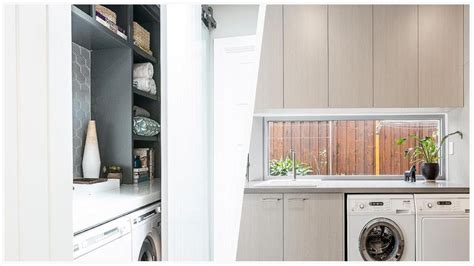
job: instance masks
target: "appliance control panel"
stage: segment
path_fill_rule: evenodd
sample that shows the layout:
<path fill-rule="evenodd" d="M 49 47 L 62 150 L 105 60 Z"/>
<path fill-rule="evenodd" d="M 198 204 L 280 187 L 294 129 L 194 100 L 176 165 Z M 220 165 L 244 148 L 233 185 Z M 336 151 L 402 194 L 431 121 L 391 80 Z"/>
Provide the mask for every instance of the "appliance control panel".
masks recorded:
<path fill-rule="evenodd" d="M 410 214 L 414 212 L 414 203 L 413 199 L 382 199 L 380 200 L 376 199 L 357 199 L 348 201 L 348 211 L 354 214 L 361 213 L 377 213 L 400 214 Z"/>
<path fill-rule="evenodd" d="M 437 199 L 416 199 L 416 208 L 418 212 L 427 213 L 440 213 L 444 212 L 452 214 L 457 213 L 462 214 L 469 213 L 469 199 L 457 198 L 441 198 Z"/>

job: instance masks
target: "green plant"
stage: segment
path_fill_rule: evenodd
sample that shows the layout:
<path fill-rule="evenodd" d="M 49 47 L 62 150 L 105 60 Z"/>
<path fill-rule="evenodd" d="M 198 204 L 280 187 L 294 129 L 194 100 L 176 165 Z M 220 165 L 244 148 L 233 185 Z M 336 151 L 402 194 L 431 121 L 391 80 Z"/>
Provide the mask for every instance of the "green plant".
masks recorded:
<path fill-rule="evenodd" d="M 270 175 L 273 176 L 287 176 L 293 169 L 293 162 L 288 156 L 284 159 L 277 160 L 275 159 L 270 161 Z M 296 169 L 297 175 L 307 175 L 313 172 L 310 166 L 306 164 L 299 161 L 296 161 Z"/>
<path fill-rule="evenodd" d="M 405 158 L 410 158 L 412 164 L 416 164 L 420 162 L 425 163 L 437 163 L 440 158 L 439 152 L 444 143 L 446 139 L 453 135 L 459 135 L 462 140 L 463 136 L 461 131 L 456 131 L 444 136 L 438 146 L 437 141 L 437 136 L 436 132 L 433 132 L 432 136 L 429 136 L 422 138 L 414 134 L 408 136 L 416 141 L 416 145 L 405 150 L 404 154 Z M 396 141 L 396 145 L 401 145 L 406 142 L 407 138 L 401 138 Z"/>

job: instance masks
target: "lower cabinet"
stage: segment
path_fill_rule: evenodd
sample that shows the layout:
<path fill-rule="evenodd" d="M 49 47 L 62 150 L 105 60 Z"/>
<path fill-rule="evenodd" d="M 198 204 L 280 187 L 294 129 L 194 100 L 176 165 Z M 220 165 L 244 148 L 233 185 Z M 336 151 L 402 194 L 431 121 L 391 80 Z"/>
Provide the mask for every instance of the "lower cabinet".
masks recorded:
<path fill-rule="evenodd" d="M 344 199 L 343 194 L 333 193 L 326 193 L 316 194 L 313 193 L 309 194 L 284 194 L 284 261 L 344 261 Z"/>
<path fill-rule="evenodd" d="M 286 193 L 284 194 L 245 194 L 242 213 L 237 256 L 237 260 L 258 261 L 284 260 L 289 261 L 344 261 L 344 197 L 342 193 L 310 193 L 306 194 L 294 193 Z"/>
<path fill-rule="evenodd" d="M 244 196 L 238 245 L 237 260 L 246 261 L 279 261 L 283 260 L 283 194 L 245 194 Z"/>

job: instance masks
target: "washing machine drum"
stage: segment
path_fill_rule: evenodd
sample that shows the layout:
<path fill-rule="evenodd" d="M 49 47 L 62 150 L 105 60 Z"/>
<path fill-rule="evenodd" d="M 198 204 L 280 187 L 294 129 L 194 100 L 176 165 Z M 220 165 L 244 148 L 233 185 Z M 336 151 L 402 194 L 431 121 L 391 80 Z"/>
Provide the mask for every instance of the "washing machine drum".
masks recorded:
<path fill-rule="evenodd" d="M 141 247 L 138 258 L 138 261 L 161 261 L 161 240 L 159 234 L 155 229 L 152 234 L 148 234 L 146 238 L 144 240 Z"/>
<path fill-rule="evenodd" d="M 404 240 L 402 232 L 399 226 L 391 220 L 387 218 L 377 218 L 368 222 L 363 228 L 359 237 L 359 250 L 363 259 L 367 261 L 397 261 L 401 259 L 404 248 Z"/>

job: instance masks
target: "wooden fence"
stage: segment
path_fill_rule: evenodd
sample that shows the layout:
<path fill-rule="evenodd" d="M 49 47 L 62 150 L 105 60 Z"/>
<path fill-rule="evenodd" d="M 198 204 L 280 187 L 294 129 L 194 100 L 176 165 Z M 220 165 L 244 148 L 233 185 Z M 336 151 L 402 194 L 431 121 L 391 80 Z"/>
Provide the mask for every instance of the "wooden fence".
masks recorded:
<path fill-rule="evenodd" d="M 366 120 L 362 121 L 297 121 L 269 122 L 269 159 L 285 159 L 292 147 L 296 152 L 297 160 L 312 166 L 312 174 L 329 175 L 399 175 L 410 168 L 409 160 L 404 157 L 404 150 L 414 145 L 415 141 L 410 139 L 403 145 L 397 145 L 396 140 L 401 137 L 407 137 L 411 134 L 416 134 L 420 136 L 427 136 L 438 130 L 438 121 L 387 121 Z"/>

